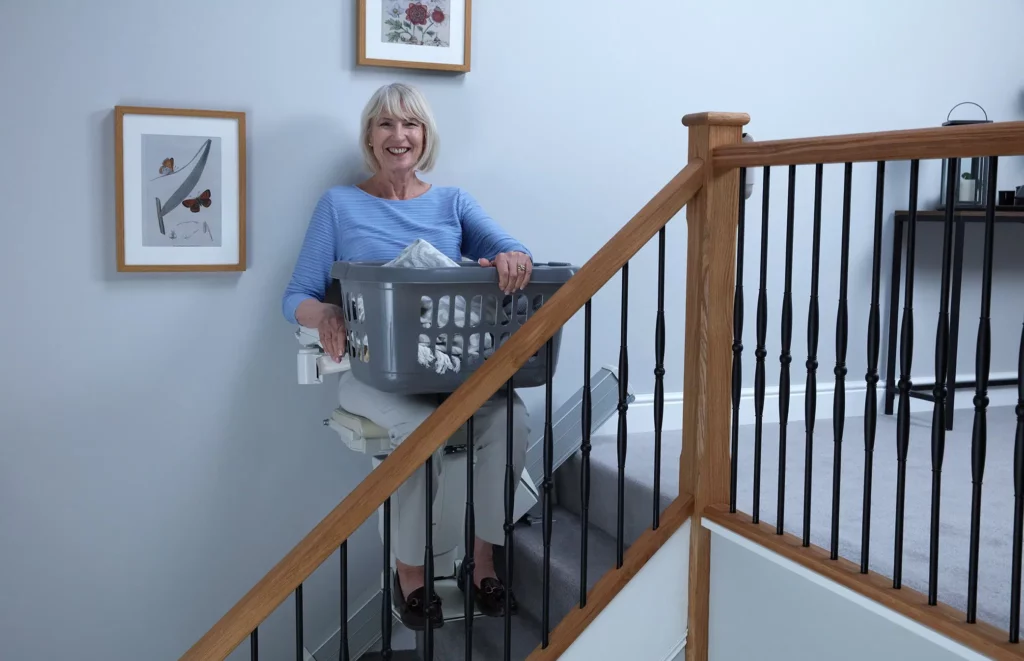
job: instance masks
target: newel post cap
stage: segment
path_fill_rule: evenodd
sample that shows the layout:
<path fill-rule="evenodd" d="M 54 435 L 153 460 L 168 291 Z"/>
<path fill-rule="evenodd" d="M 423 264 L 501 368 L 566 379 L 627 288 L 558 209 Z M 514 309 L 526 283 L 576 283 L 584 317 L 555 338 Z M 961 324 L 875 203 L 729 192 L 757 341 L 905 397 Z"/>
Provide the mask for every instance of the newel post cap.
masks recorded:
<path fill-rule="evenodd" d="M 701 113 L 694 113 L 685 115 L 682 119 L 683 125 L 689 127 L 704 125 L 719 126 L 744 126 L 749 123 L 751 117 L 746 113 L 718 112 L 703 112 Z"/>

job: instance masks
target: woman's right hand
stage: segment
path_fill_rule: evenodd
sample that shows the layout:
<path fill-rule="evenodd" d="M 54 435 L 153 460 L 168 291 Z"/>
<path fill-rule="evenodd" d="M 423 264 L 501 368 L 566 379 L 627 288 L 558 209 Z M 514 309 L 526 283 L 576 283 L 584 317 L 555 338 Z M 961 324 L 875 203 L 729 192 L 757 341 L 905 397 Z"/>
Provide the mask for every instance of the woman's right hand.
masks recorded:
<path fill-rule="evenodd" d="M 335 305 L 323 304 L 322 314 L 317 327 L 321 345 L 326 353 L 336 362 L 340 362 L 342 356 L 345 352 L 347 341 L 345 322 L 341 308 Z"/>

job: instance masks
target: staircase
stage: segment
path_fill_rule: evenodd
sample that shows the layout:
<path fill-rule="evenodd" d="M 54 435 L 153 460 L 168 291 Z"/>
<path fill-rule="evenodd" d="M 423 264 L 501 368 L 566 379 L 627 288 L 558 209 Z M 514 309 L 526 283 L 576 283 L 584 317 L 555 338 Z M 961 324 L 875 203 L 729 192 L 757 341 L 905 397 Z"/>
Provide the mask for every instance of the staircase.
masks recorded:
<path fill-rule="evenodd" d="M 184 661 L 223 661 L 247 641 L 256 661 L 259 625 L 284 601 L 295 594 L 297 632 L 302 632 L 302 584 L 348 539 L 539 350 L 552 348 L 552 339 L 576 313 L 586 310 L 585 332 L 577 346 L 585 352 L 584 393 L 589 393 L 591 302 L 617 275 L 622 280 L 619 382 L 629 382 L 627 364 L 655 371 L 654 429 L 662 430 L 665 342 L 685 343 L 682 432 L 626 435 L 628 401 L 624 388 L 618 393 L 619 435 L 594 438 L 554 472 L 550 376 L 546 393 L 543 478 L 538 482 L 542 524 L 518 522 L 514 544 L 513 585 L 521 606 L 506 642 L 504 619 L 473 620 L 472 658 L 556 660 L 583 637 L 609 644 L 606 627 L 588 628 L 606 608 L 635 602 L 616 601 L 625 586 L 642 572 L 642 608 L 656 609 L 658 598 L 671 599 L 680 612 L 661 610 L 686 634 L 686 659 L 707 661 L 711 636 L 742 637 L 749 622 L 712 608 L 712 591 L 729 577 L 712 571 L 712 529 L 813 575 L 818 586 L 836 587 L 967 649 L 1001 659 L 1024 659 L 1019 635 L 1024 534 L 1024 381 L 1020 380 L 1014 450 L 1013 507 L 1001 513 L 1012 531 L 993 541 L 981 533 L 980 519 L 987 427 L 982 422 L 971 431 L 972 483 L 970 577 L 978 576 L 980 559 L 995 544 L 1012 545 L 1009 630 L 976 620 L 977 580 L 969 582 L 966 613 L 942 603 L 931 579 L 927 596 L 878 573 L 867 560 L 872 472 L 864 470 L 864 500 L 842 506 L 863 508 L 862 565 L 840 556 L 840 480 L 833 478 L 830 551 L 759 520 L 766 357 L 781 346 L 780 429 L 786 429 L 791 393 L 790 366 L 804 352 L 792 346 L 795 176 L 797 166 L 814 166 L 819 185 L 825 165 L 845 165 L 841 256 L 812 254 L 813 294 L 809 308 L 809 355 L 815 356 L 819 322 L 817 280 L 819 264 L 840 268 L 840 291 L 820 293 L 839 300 L 833 405 L 834 477 L 841 473 L 840 451 L 846 416 L 846 382 L 860 379 L 845 364 L 852 319 L 869 316 L 864 435 L 860 448 L 872 462 L 877 411 L 880 255 L 886 162 L 910 160 L 910 232 L 916 221 L 919 161 L 925 159 L 990 158 L 989 203 L 984 215 L 987 252 L 983 267 L 983 301 L 991 297 L 996 158 L 1024 154 L 1024 122 L 1003 122 L 743 144 L 742 131 L 750 117 L 739 113 L 698 113 L 682 118 L 689 130 L 688 163 L 658 193 L 522 325 L 514 324 L 509 339 L 180 658 Z M 847 309 L 853 163 L 877 165 L 873 294 L 870 309 Z M 789 168 L 786 269 L 781 341 L 767 342 L 770 167 Z M 657 235 L 659 243 L 657 283 L 634 283 L 659 289 L 654 355 L 629 355 L 628 318 L 629 261 Z M 757 348 L 744 354 L 744 287 L 745 177 L 756 168 L 764 171 L 760 284 L 756 307 Z M 664 329 L 666 225 L 686 207 L 685 329 Z M 743 360 L 756 359 L 753 517 L 737 504 Z M 945 443 L 942 424 L 946 393 L 934 389 L 935 416 L 931 428 L 932 538 L 946 525 L 937 489 Z M 906 484 L 911 396 L 911 360 L 901 356 L 897 422 L 898 485 Z M 464 659 L 466 626 L 446 626 L 434 635 L 433 659 Z M 942 272 L 949 273 L 956 171 L 949 167 Z M 948 312 L 941 310 L 937 321 L 935 383 L 945 383 Z M 988 414 L 988 363 L 980 360 L 976 384 L 975 415 L 983 422 Z M 660 557 L 686 560 L 674 579 L 662 581 L 666 566 L 647 563 L 671 540 L 684 542 Z M 790 621 L 758 644 L 765 646 L 803 636 L 807 622 Z M 899 564 L 904 554 L 927 551 L 902 548 L 904 501 L 900 487 L 895 508 Z M 992 350 L 986 302 L 977 339 L 978 354 L 986 359 Z M 822 211 L 820 184 L 815 194 L 814 237 L 823 222 L 838 223 L 835 210 Z M 808 360 L 808 416 L 813 415 L 818 358 Z M 614 631 L 616 638 L 651 636 L 660 630 L 638 619 L 635 631 Z M 902 331 L 907 341 L 914 339 L 912 307 L 904 302 Z M 894 519 L 887 515 L 873 520 L 874 540 Z M 939 569 L 937 548 L 927 550 L 930 571 Z M 581 572 L 589 590 L 586 605 L 580 605 Z M 820 372 L 833 371 L 823 347 Z M 810 490 L 804 499 L 805 517 L 814 509 Z M 1018 377 L 1024 376 L 1024 344 L 1021 340 Z M 785 460 L 778 464 L 778 484 L 785 485 Z M 662 443 L 661 462 L 653 457 L 654 438 Z M 908 271 L 912 272 L 914 241 L 908 241 Z M 580 498 L 580 484 L 589 482 L 589 501 Z M 794 596 L 785 587 L 772 604 Z M 678 284 L 673 283 L 671 303 L 679 305 Z M 344 595 L 347 570 L 343 560 L 340 584 Z M 302 661 L 302 639 L 296 636 L 297 661 Z M 510 494 L 515 484 L 509 470 L 505 487 Z M 586 398 L 581 409 L 586 420 L 592 403 Z M 618 465 L 628 440 L 625 471 Z"/>
<path fill-rule="evenodd" d="M 584 529 L 588 535 L 587 589 L 591 589 L 616 564 L 617 494 L 618 472 L 616 435 L 593 436 L 590 457 L 591 497 L 587 524 L 584 528 L 580 485 L 584 469 L 582 453 L 573 454 L 555 473 L 556 504 L 552 513 L 553 524 L 550 563 L 550 622 L 558 623 L 580 603 L 581 565 L 581 546 Z M 513 619 L 511 661 L 521 661 L 534 652 L 541 640 L 543 597 L 544 548 L 540 521 L 528 516 L 516 526 L 513 560 L 513 585 L 519 604 L 519 614 Z M 624 498 L 624 544 L 627 549 L 651 524 L 654 498 L 653 437 L 651 433 L 630 434 Z M 473 623 L 473 660 L 478 661 L 504 661 L 504 624 L 502 619 L 478 618 Z M 466 661 L 464 625 L 459 623 L 439 629 L 435 635 L 435 658 L 447 661 Z M 662 465 L 677 466 L 681 448 L 681 432 L 666 431 L 663 440 Z M 660 512 L 677 496 L 678 484 L 674 473 L 661 490 Z"/>

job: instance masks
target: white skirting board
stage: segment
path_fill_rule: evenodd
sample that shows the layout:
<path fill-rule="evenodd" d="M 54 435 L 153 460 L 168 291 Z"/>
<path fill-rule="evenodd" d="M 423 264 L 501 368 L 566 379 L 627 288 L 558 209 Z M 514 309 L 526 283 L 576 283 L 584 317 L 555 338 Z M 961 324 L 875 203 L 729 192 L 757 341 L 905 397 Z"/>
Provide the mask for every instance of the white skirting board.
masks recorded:
<path fill-rule="evenodd" d="M 350 610 L 349 621 L 349 646 L 351 658 L 357 659 L 368 652 L 379 647 L 381 636 L 381 611 L 383 592 L 379 589 L 368 592 L 362 606 Z M 312 661 L 332 661 L 338 658 L 341 640 L 340 641 L 340 628 L 311 655 Z M 393 621 L 392 649 L 397 650 L 413 649 L 415 645 L 415 638 L 396 617 Z"/>
<path fill-rule="evenodd" d="M 628 410 L 628 431 L 640 433 L 654 431 L 654 394 L 638 394 Z M 683 417 L 682 392 L 665 392 L 662 430 L 681 430 Z M 806 391 L 803 381 L 807 374 L 794 371 L 792 375 L 793 384 L 790 391 L 789 422 L 804 421 Z M 858 417 L 863 415 L 867 390 L 863 380 L 848 380 L 846 387 L 846 417 Z M 834 382 L 819 382 L 817 388 L 815 420 L 831 420 L 835 393 Z M 765 389 L 763 423 L 776 425 L 779 421 L 779 386 L 770 386 Z M 1016 386 L 989 388 L 989 406 L 1014 406 L 1017 402 Z M 742 389 L 740 405 L 740 425 L 751 425 L 755 423 L 754 389 L 750 387 Z M 956 410 L 973 409 L 974 389 L 959 389 L 953 405 Z M 911 397 L 911 412 L 932 412 L 933 403 Z M 597 435 L 616 435 L 617 413 L 598 429 Z M 880 380 L 877 387 L 879 415 L 884 415 L 885 382 Z M 1008 379 L 1017 377 L 1015 372 L 991 373 L 990 379 Z M 973 380 L 974 374 L 958 376 L 958 380 Z M 928 382 L 925 377 L 920 382 Z M 898 404 L 898 396 L 893 415 Z"/>

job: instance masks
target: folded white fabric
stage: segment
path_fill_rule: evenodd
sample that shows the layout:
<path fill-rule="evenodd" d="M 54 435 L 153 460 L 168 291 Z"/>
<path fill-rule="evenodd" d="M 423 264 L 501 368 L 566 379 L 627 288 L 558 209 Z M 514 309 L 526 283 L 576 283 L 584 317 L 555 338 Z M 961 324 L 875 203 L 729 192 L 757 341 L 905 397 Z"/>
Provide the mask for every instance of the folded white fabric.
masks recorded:
<path fill-rule="evenodd" d="M 403 250 L 397 257 L 383 265 L 391 266 L 415 268 L 459 267 L 458 263 L 449 258 L 431 244 L 423 239 L 418 239 Z"/>

